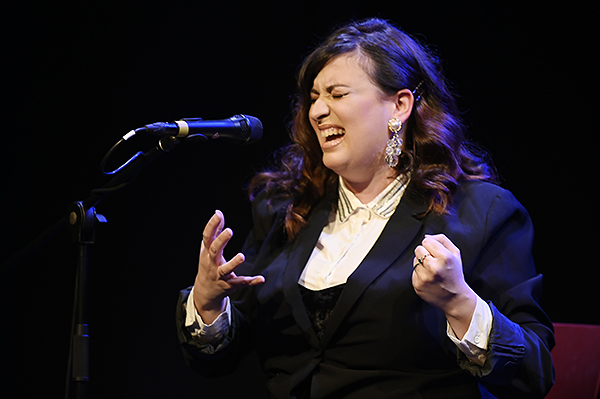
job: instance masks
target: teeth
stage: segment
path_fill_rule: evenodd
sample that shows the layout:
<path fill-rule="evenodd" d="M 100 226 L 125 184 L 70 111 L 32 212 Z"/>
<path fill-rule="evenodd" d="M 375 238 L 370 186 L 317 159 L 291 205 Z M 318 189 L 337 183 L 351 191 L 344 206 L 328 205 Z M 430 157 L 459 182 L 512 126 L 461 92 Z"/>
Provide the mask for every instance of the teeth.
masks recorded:
<path fill-rule="evenodd" d="M 321 130 L 321 137 L 325 138 L 331 136 L 336 135 L 340 135 L 345 134 L 345 130 L 340 128 L 327 128 L 329 129 Z"/>

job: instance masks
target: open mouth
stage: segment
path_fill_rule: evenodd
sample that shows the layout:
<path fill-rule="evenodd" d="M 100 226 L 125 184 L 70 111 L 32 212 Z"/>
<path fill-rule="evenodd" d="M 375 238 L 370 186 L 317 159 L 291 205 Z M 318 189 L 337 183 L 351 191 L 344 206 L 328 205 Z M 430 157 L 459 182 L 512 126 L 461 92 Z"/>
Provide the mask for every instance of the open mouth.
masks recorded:
<path fill-rule="evenodd" d="M 327 143 L 328 142 L 333 141 L 341 138 L 345 135 L 345 131 L 344 129 L 336 128 L 330 128 L 321 131 L 321 136 L 325 138 Z"/>

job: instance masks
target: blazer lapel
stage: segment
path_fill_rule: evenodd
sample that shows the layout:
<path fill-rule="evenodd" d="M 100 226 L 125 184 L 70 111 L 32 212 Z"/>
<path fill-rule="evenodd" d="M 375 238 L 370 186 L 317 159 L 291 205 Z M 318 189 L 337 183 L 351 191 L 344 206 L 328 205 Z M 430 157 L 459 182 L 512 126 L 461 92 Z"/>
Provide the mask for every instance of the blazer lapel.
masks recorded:
<path fill-rule="evenodd" d="M 291 246 L 287 264 L 283 273 L 283 284 L 284 294 L 290 308 L 293 316 L 298 324 L 305 333 L 309 341 L 315 346 L 319 346 L 318 339 L 312 327 L 312 324 L 306 311 L 298 285 L 298 281 L 302 272 L 331 213 L 331 201 L 326 199 L 322 201 L 313 211 L 309 219 L 308 226 L 300 232 Z"/>
<path fill-rule="evenodd" d="M 415 249 L 409 246 L 422 228 L 422 223 L 417 219 L 416 215 L 423 213 L 426 209 L 408 190 L 405 196 L 390 219 L 376 243 L 360 265 L 349 278 L 335 308 L 327 321 L 321 344 L 325 347 L 332 336 L 354 304 L 373 281 L 377 278 L 407 251 L 411 251 Z"/>

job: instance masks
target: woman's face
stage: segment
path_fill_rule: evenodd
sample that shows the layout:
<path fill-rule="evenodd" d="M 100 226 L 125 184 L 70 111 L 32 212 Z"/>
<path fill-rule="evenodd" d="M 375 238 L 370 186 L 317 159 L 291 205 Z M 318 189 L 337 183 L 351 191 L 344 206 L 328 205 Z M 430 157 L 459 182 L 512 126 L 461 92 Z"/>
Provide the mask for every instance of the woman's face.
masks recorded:
<path fill-rule="evenodd" d="M 359 55 L 351 53 L 335 57 L 322 69 L 314 80 L 311 95 L 312 104 L 309 110 L 309 118 L 323 152 L 323 161 L 325 166 L 344 178 L 349 185 L 358 187 L 371 184 L 380 179 L 387 181 L 383 187 L 388 184 L 391 170 L 385 163 L 384 154 L 386 143 L 389 138 L 388 121 L 398 114 L 397 95 L 387 96 L 373 83 L 361 65 L 365 60 Z"/>

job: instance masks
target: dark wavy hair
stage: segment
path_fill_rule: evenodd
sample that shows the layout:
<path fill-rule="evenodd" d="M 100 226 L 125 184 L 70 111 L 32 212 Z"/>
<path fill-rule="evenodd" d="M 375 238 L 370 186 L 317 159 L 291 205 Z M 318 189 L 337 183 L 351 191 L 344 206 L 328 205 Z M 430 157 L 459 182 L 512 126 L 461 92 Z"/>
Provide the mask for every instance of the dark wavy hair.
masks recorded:
<path fill-rule="evenodd" d="M 281 198 L 291 199 L 286 212 L 285 229 L 290 239 L 294 238 L 302 227 L 306 226 L 306 218 L 313 206 L 325 196 L 329 190 L 337 190 L 339 177 L 322 163 L 322 152 L 308 115 L 311 104 L 310 93 L 315 78 L 328 62 L 342 54 L 355 53 L 367 60 L 363 64 L 373 83 L 386 94 L 392 95 L 403 89 L 409 89 L 413 92 L 415 99 L 411 115 L 405 124 L 403 151 L 396 169 L 398 175 L 410 176 L 412 189 L 418 190 L 428 201 L 428 211 L 440 214 L 448 213 L 452 198 L 460 180 L 475 179 L 496 182 L 497 178 L 491 162 L 485 153 L 466 140 L 465 131 L 454 96 L 443 75 L 438 58 L 423 45 L 385 20 L 370 19 L 351 23 L 336 30 L 304 60 L 299 72 L 297 81 L 298 89 L 291 125 L 292 144 L 282 149 L 279 155 L 280 167 L 255 175 L 249 186 L 251 200 L 260 190 L 265 190 L 270 199 Z"/>

